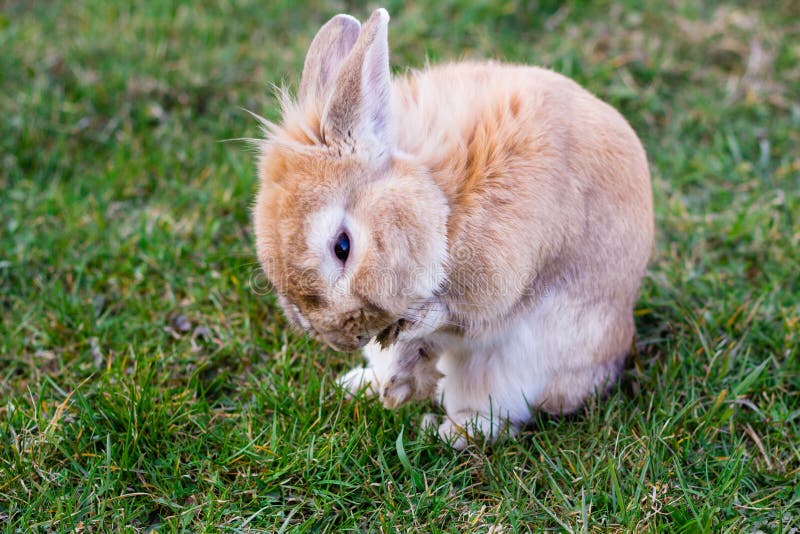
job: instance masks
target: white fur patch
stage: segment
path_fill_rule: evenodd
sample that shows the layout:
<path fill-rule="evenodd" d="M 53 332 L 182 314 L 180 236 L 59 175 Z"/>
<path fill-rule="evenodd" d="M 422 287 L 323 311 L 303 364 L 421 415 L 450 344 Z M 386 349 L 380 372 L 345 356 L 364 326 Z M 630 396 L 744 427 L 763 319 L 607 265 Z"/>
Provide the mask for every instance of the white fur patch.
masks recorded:
<path fill-rule="evenodd" d="M 333 254 L 333 242 L 337 236 L 337 232 L 342 228 L 345 217 L 345 211 L 343 205 L 337 202 L 309 216 L 308 229 L 306 236 L 306 243 L 310 251 L 314 252 L 320 261 L 318 267 L 322 277 L 331 286 L 340 278 L 343 271 L 342 263 Z"/>
<path fill-rule="evenodd" d="M 369 233 L 361 223 L 345 210 L 342 203 L 337 202 L 309 216 L 309 227 L 306 238 L 307 245 L 311 251 L 315 251 L 318 259 L 318 268 L 321 276 L 336 295 L 346 297 L 350 296 L 350 282 L 358 264 L 369 244 Z M 344 265 L 335 255 L 333 248 L 335 241 L 343 230 L 348 234 L 350 241 L 350 252 Z"/>
<path fill-rule="evenodd" d="M 496 419 L 508 418 L 516 422 L 527 420 L 546 386 L 552 369 L 558 368 L 558 361 L 564 342 L 576 334 L 568 330 L 553 329 L 549 320 L 558 307 L 557 301 L 552 297 L 544 300 L 535 308 L 520 316 L 497 331 L 480 338 L 463 338 L 449 337 L 441 341 L 444 351 L 438 363 L 438 368 L 445 376 L 439 384 L 447 414 L 470 412 L 490 415 Z"/>

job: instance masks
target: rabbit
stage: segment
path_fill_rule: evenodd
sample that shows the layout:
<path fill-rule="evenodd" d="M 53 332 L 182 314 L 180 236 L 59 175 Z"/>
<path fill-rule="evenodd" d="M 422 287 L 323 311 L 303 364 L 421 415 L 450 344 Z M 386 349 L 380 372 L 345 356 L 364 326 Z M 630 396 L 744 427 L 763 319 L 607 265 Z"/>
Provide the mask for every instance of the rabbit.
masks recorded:
<path fill-rule="evenodd" d="M 440 404 L 446 415 L 438 423 L 438 436 L 458 450 L 478 440 L 492 442 L 514 436 L 536 413 L 565 414 L 579 410 L 588 398 L 605 393 L 617 380 L 634 338 L 633 309 L 653 246 L 654 232 L 650 178 L 644 147 L 621 114 L 566 77 L 541 67 L 491 62 L 462 61 L 410 71 L 393 79 L 389 62 L 387 11 L 377 8 L 363 26 L 352 16 L 339 14 L 323 25 L 309 46 L 296 98 L 281 93 L 282 119 L 278 125 L 262 119 L 266 138 L 258 143 L 259 186 L 252 214 L 257 256 L 290 323 L 338 351 L 362 350 L 368 364 L 344 374 L 338 382 L 350 395 L 365 391 L 391 409 L 411 400 L 430 399 Z"/>

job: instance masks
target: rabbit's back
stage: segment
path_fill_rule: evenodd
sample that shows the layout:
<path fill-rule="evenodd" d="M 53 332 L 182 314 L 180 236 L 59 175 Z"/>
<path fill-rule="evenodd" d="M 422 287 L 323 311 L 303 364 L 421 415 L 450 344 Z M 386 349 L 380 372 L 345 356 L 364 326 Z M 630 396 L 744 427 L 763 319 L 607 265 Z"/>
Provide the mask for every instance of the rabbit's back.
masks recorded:
<path fill-rule="evenodd" d="M 410 73 L 394 81 L 394 104 L 398 122 L 397 147 L 426 168 L 449 199 L 451 212 L 447 233 L 451 252 L 450 283 L 454 311 L 463 315 L 466 321 L 481 324 L 512 313 L 522 302 L 559 287 L 578 292 L 594 292 L 618 301 L 622 309 L 631 307 L 652 246 L 653 232 L 651 189 L 645 153 L 633 130 L 619 113 L 568 78 L 543 68 L 495 63 L 453 63 Z"/>

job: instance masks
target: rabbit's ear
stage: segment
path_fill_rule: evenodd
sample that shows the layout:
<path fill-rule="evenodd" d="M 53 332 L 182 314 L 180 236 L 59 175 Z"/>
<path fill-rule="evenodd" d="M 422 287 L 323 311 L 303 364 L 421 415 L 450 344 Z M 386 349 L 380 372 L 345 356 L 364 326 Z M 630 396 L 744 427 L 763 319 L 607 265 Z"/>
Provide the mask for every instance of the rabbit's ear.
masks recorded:
<path fill-rule="evenodd" d="M 393 145 L 393 125 L 391 87 L 391 74 L 389 66 L 388 33 L 389 16 L 385 9 L 377 9 L 365 23 L 357 42 L 338 73 L 331 96 L 324 110 L 321 123 L 323 139 L 327 144 L 340 150 L 360 154 L 377 163 L 390 156 Z"/>
<path fill-rule="evenodd" d="M 345 14 L 340 14 L 335 16 L 322 26 L 311 43 L 305 61 L 298 96 L 299 102 L 303 103 L 310 98 L 321 100 L 323 105 L 329 93 L 341 65 L 352 49 L 356 42 L 360 32 L 361 24 L 357 19 Z"/>

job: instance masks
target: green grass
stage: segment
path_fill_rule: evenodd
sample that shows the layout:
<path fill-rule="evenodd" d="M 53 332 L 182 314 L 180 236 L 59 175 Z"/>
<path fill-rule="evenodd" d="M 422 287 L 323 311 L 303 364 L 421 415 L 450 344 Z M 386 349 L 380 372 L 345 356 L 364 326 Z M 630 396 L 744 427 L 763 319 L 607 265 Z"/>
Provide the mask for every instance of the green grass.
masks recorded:
<path fill-rule="evenodd" d="M 131 530 L 472 530 L 675 531 L 786 531 L 800 524 L 800 44 L 800 7 L 791 0 L 706 5 L 692 1 L 585 3 L 454 0 L 413 4 L 390 0 L 392 61 L 397 69 L 461 57 L 492 57 L 549 66 L 576 79 L 624 112 L 647 146 L 653 177 L 659 243 L 637 307 L 638 345 L 621 383 L 608 398 L 567 419 L 540 417 L 516 441 L 457 453 L 416 432 L 424 404 L 389 412 L 366 400 L 344 401 L 332 381 L 358 358 L 330 351 L 288 330 L 255 265 L 248 211 L 255 188 L 253 157 L 245 145 L 220 140 L 257 135 L 257 125 L 241 108 L 277 117 L 269 83 L 297 83 L 306 45 L 322 22 L 340 10 L 365 18 L 370 10 L 351 2 L 313 1 L 301 9 L 287 1 L 197 2 L 17 2 L 0 3 L 0 524 L 7 531 Z"/>

